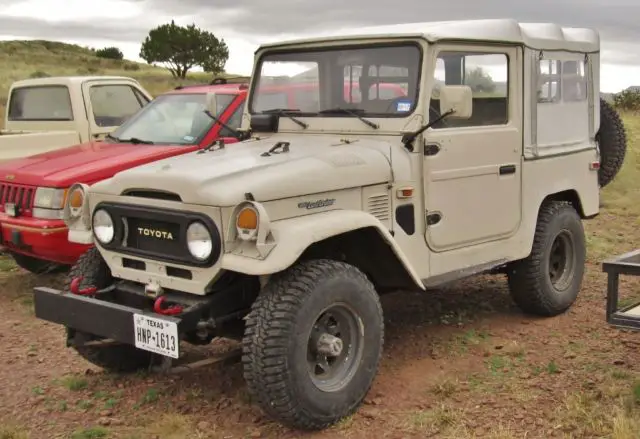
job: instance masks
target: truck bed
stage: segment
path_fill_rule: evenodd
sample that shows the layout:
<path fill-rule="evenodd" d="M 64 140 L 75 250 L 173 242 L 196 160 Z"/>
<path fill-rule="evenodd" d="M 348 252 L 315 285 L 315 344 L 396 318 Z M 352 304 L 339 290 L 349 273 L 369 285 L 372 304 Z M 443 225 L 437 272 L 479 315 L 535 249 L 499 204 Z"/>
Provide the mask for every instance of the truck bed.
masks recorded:
<path fill-rule="evenodd" d="M 16 132 L 4 131 L 0 137 L 0 162 L 34 155 L 75 145 L 80 143 L 80 133 L 70 130 L 68 131 L 48 131 Z"/>

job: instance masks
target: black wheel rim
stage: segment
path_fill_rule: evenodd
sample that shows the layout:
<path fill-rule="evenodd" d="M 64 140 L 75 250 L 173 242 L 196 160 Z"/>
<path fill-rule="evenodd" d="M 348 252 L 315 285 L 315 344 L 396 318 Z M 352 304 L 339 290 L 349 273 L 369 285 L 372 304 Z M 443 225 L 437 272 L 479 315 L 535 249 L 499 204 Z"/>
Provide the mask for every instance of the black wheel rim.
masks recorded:
<path fill-rule="evenodd" d="M 307 358 L 309 377 L 318 389 L 325 392 L 336 392 L 345 387 L 351 380 L 356 372 L 362 356 L 363 340 L 364 335 L 360 317 L 352 308 L 345 304 L 335 304 L 323 310 L 316 319 L 309 334 L 307 349 Z"/>
<path fill-rule="evenodd" d="M 556 290 L 561 291 L 565 290 L 571 285 L 575 270 L 575 254 L 572 236 L 568 230 L 562 230 L 555 238 L 552 244 L 549 256 L 549 275 L 551 283 Z"/>

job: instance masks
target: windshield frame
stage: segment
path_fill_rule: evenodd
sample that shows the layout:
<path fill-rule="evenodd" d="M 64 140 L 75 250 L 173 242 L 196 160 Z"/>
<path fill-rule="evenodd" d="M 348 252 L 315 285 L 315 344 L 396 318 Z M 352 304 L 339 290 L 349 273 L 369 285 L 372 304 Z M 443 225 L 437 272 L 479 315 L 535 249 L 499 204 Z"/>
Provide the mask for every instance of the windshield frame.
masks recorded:
<path fill-rule="evenodd" d="M 336 44 L 325 45 L 321 47 L 297 46 L 282 48 L 265 49 L 260 55 L 255 65 L 254 74 L 255 79 L 251 83 L 245 111 L 250 115 L 259 115 L 265 113 L 254 110 L 255 99 L 262 77 L 261 72 L 265 58 L 274 55 L 319 52 L 335 52 L 343 50 L 348 50 L 404 47 L 413 46 L 418 50 L 417 71 L 415 79 L 415 96 L 409 111 L 396 113 L 378 113 L 362 112 L 361 116 L 370 119 L 405 119 L 413 116 L 419 108 L 421 100 L 425 52 L 423 45 L 415 39 L 403 39 L 386 42 L 374 41 L 363 41 L 348 43 L 342 42 Z M 329 113 L 296 111 L 288 114 L 298 117 L 321 118 L 354 118 L 350 114 Z M 350 108 L 351 103 L 344 103 L 343 107 Z"/>
<path fill-rule="evenodd" d="M 122 124 L 109 134 L 113 137 L 122 138 L 121 133 L 127 129 L 138 120 L 145 111 L 150 111 L 149 107 L 153 105 L 160 99 L 169 99 L 174 95 L 183 96 L 196 95 L 205 96 L 205 102 L 208 92 L 215 93 L 217 97 L 222 95 L 226 96 L 230 96 L 230 100 L 224 108 L 215 116 L 225 122 L 221 115 L 226 113 L 238 97 L 238 93 L 233 90 L 210 90 L 203 92 L 190 92 L 166 93 L 159 95 L 149 102 Z M 154 142 L 153 145 L 164 146 L 193 146 L 198 145 L 211 133 L 212 125 L 218 122 L 211 119 L 208 125 L 199 136 L 190 142 L 185 141 L 179 142 Z M 112 138 L 108 138 L 103 141 L 110 143 L 118 143 L 118 141 Z M 126 141 L 129 137 L 124 137 L 122 141 Z M 224 128 L 218 123 L 220 129 Z M 140 139 L 143 140 L 151 140 L 149 139 Z"/>

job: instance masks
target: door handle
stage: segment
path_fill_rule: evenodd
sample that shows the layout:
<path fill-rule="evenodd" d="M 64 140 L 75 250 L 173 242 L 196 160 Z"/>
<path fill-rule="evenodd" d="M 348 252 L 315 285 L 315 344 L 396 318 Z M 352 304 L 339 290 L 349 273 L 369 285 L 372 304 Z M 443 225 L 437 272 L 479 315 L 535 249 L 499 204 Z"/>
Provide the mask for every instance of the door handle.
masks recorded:
<path fill-rule="evenodd" d="M 500 166 L 499 170 L 499 174 L 501 175 L 514 174 L 516 171 L 516 165 L 512 164 L 510 165 L 506 165 Z"/>
<path fill-rule="evenodd" d="M 424 155 L 427 156 L 432 156 L 437 154 L 440 150 L 440 145 L 433 143 L 429 144 L 425 144 L 424 147 Z"/>

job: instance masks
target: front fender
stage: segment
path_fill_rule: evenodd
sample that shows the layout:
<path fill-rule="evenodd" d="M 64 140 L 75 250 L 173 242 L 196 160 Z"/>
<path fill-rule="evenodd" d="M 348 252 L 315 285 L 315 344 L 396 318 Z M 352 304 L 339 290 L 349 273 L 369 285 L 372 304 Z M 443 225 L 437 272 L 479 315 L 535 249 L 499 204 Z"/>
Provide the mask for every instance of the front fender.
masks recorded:
<path fill-rule="evenodd" d="M 307 248 L 313 244 L 338 235 L 364 228 L 373 227 L 377 230 L 380 236 L 393 251 L 395 255 L 418 287 L 425 289 L 423 283 L 389 232 L 376 218 L 365 212 L 344 210 L 333 210 L 326 212 L 276 221 L 270 223 L 270 230 L 275 240 L 275 245 L 264 259 L 258 259 L 238 254 L 228 253 L 223 255 L 221 265 L 223 269 L 251 275 L 268 275 L 282 271 L 294 264 Z"/>

